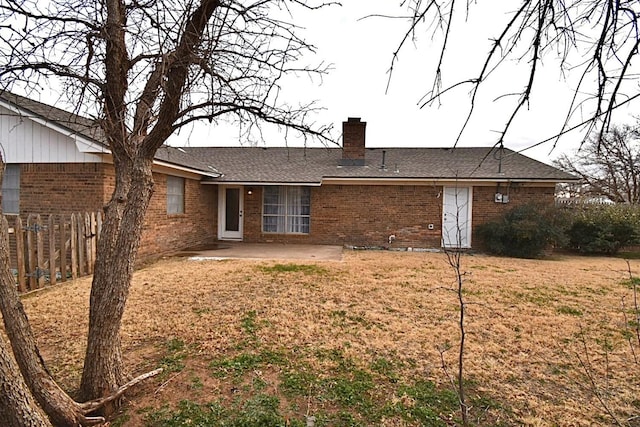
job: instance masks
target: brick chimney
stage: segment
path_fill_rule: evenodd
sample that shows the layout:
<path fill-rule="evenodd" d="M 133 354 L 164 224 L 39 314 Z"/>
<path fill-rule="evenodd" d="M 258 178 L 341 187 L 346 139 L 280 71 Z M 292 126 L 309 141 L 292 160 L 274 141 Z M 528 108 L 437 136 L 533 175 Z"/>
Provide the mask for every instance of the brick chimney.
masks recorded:
<path fill-rule="evenodd" d="M 366 122 L 362 122 L 360 118 L 349 117 L 347 121 L 342 123 L 343 127 L 343 147 L 342 158 L 340 161 L 340 165 L 345 166 L 364 166 L 365 162 L 365 136 Z"/>

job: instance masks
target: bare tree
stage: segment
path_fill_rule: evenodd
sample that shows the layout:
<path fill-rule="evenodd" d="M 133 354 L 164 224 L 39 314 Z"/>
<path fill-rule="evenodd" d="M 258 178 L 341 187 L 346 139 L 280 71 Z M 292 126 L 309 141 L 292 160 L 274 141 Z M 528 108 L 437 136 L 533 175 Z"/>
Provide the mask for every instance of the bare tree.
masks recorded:
<path fill-rule="evenodd" d="M 85 362 L 80 390 L 83 400 L 96 399 L 113 394 L 127 380 L 120 349 L 120 326 L 127 299 L 144 218 L 153 191 L 152 162 L 156 151 L 177 129 L 195 121 L 205 119 L 212 123 L 227 118 L 248 131 L 260 128 L 261 123 L 271 123 L 328 142 L 328 128 L 314 126 L 311 115 L 316 108 L 313 103 L 294 105 L 282 104 L 278 98 L 283 80 L 288 75 L 321 75 L 327 71 L 323 65 L 303 64 L 303 54 L 313 51 L 313 47 L 297 35 L 299 28 L 292 24 L 292 7 L 318 8 L 327 4 L 310 0 L 180 0 L 169 3 L 157 0 L 100 0 L 87 2 L 76 0 L 7 0 L 0 4 L 0 79 L 9 88 L 15 83 L 36 91 L 54 78 L 61 81 L 80 112 L 94 114 L 99 122 L 113 156 L 116 177 L 114 195 L 104 208 L 105 217 L 98 249 L 90 301 L 90 322 Z M 113 412 L 118 401 L 106 402 L 105 413 Z"/>
<path fill-rule="evenodd" d="M 632 126 L 613 126 L 611 131 L 605 133 L 601 138 L 593 137 L 583 144 L 582 148 L 571 156 L 564 154 L 559 157 L 555 163 L 558 167 L 581 178 L 579 192 L 581 196 L 592 197 L 605 197 L 614 202 L 636 205 L 640 203 L 640 142 L 637 129 Z"/>
<path fill-rule="evenodd" d="M 557 132 L 558 137 L 569 130 L 585 126 L 587 136 L 596 128 L 601 135 L 608 129 L 615 109 L 640 96 L 637 78 L 631 67 L 632 60 L 638 55 L 640 3 L 633 0 L 520 0 L 516 2 L 500 2 L 501 7 L 471 0 L 462 1 L 448 0 L 406 0 L 401 3 L 407 10 L 408 28 L 392 58 L 390 69 L 392 73 L 401 51 L 425 31 L 433 31 L 434 40 L 439 42 L 439 57 L 433 59 L 436 64 L 432 87 L 420 101 L 421 107 L 429 105 L 451 91 L 466 88 L 470 93 L 467 117 L 458 137 L 458 141 L 475 111 L 480 91 L 487 86 L 493 75 L 508 63 L 516 62 L 526 67 L 527 71 L 519 89 L 513 91 L 502 84 L 497 85 L 505 92 L 492 93 L 495 100 L 514 99 L 511 110 L 499 135 L 497 144 L 501 144 L 517 116 L 529 107 L 533 93 L 538 89 L 537 80 L 543 67 L 557 66 L 560 76 L 575 75 L 574 97 L 569 104 L 564 125 Z M 486 25 L 496 26 L 495 36 L 490 40 L 484 60 L 477 64 L 469 63 L 465 67 L 471 71 L 468 77 L 452 80 L 447 78 L 445 71 L 450 57 L 466 56 L 467 52 L 452 50 L 451 41 L 455 35 L 465 34 L 465 26 L 468 20 L 479 8 L 494 11 L 495 15 L 485 16 Z M 494 22 L 501 22 L 504 11 L 508 13 L 506 23 L 498 26 Z"/>

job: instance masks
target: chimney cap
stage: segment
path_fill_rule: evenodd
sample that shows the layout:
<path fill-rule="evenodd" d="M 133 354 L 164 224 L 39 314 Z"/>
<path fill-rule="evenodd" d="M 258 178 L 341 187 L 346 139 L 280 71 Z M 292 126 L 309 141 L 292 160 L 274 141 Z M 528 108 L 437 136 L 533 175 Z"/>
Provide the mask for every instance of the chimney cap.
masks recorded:
<path fill-rule="evenodd" d="M 348 117 L 347 122 L 351 122 L 351 123 L 355 122 L 357 123 L 361 122 L 361 118 L 359 117 Z"/>

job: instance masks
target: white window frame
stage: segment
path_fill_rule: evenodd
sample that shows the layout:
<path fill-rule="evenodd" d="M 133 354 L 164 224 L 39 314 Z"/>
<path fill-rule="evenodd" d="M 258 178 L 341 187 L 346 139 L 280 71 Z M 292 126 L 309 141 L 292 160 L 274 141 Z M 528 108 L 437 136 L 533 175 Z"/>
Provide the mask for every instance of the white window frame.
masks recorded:
<path fill-rule="evenodd" d="M 167 181 L 166 185 L 167 193 L 167 215 L 179 215 L 185 213 L 185 178 L 175 176 L 167 175 Z"/>
<path fill-rule="evenodd" d="M 310 234 L 311 202 L 311 191 L 310 187 L 302 186 L 268 186 L 263 189 L 262 212 L 262 232 L 266 234 L 291 234 L 306 235 Z M 267 192 L 278 190 L 278 203 L 266 204 Z M 267 219 L 275 219 L 275 230 L 272 229 L 273 224 L 268 224 Z"/>

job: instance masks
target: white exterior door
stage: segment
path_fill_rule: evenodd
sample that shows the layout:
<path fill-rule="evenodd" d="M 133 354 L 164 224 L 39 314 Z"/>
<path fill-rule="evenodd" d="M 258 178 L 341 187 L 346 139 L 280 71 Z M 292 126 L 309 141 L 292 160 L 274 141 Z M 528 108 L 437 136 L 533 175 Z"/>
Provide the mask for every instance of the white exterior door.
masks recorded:
<path fill-rule="evenodd" d="M 218 238 L 221 240 L 242 240 L 243 234 L 243 186 L 222 186 L 219 188 L 218 221 Z"/>
<path fill-rule="evenodd" d="M 442 235 L 442 243 L 443 247 L 454 248 L 470 248 L 471 240 L 471 216 L 472 187 L 444 187 L 443 196 L 443 212 Z"/>

